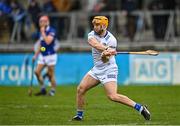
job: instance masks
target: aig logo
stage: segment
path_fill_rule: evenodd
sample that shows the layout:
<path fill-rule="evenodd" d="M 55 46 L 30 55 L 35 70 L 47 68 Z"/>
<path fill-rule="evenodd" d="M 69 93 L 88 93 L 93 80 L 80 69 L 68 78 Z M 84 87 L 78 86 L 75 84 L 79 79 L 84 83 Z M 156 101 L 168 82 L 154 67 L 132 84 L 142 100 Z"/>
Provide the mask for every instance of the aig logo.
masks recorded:
<path fill-rule="evenodd" d="M 168 58 L 154 58 L 156 59 L 151 58 L 147 59 L 141 58 L 135 58 L 133 61 L 133 63 L 131 69 L 130 69 L 132 74 L 131 75 L 131 80 L 135 82 L 136 83 L 152 83 L 150 84 L 158 83 L 162 83 L 162 84 L 166 83 L 170 83 L 172 78 L 172 64 L 170 59 Z"/>

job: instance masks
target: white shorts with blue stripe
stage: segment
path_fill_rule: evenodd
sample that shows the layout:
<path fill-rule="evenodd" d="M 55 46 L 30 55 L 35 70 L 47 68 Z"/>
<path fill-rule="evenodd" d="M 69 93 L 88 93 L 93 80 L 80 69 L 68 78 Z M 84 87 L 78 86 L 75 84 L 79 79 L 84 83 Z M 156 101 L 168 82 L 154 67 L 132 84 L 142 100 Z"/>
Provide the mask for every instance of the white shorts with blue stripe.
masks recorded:
<path fill-rule="evenodd" d="M 95 67 L 92 68 L 92 69 L 87 73 L 95 79 L 98 80 L 103 84 L 105 84 L 109 82 L 114 81 L 117 83 L 118 70 L 117 66 L 111 65 L 113 66 L 109 66 L 106 68 L 102 69 L 98 69 Z"/>
<path fill-rule="evenodd" d="M 49 66 L 56 65 L 57 61 L 57 54 L 54 54 L 45 56 L 44 57 L 41 53 L 38 58 L 38 64 L 43 64 Z"/>

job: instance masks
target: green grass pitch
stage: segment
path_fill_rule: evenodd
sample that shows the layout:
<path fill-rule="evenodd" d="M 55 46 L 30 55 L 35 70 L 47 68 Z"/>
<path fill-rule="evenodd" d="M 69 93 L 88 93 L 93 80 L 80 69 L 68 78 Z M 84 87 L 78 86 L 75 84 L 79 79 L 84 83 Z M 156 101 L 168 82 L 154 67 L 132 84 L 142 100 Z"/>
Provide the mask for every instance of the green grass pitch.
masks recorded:
<path fill-rule="evenodd" d="M 56 125 L 56 124 L 61 125 L 111 125 L 160 125 L 180 125 L 180 86 L 119 86 L 118 91 L 127 96 L 140 103 L 148 105 L 152 116 L 152 121 L 147 121 L 133 109 L 123 105 L 109 101 L 105 95 L 103 87 L 99 86 L 91 90 L 87 93 L 85 109 L 85 116 L 83 121 L 79 122 L 73 121 L 68 121 L 74 116 L 76 109 L 75 100 L 76 86 L 61 86 L 57 87 L 56 95 L 53 97 L 46 96 L 36 97 L 35 96 L 29 97 L 27 94 L 28 87 L 8 87 L 0 86 L 0 125 L 9 125 L 13 124 L 20 125 L 45 125 L 49 124 Z M 37 86 L 33 91 L 35 92 L 39 90 Z"/>

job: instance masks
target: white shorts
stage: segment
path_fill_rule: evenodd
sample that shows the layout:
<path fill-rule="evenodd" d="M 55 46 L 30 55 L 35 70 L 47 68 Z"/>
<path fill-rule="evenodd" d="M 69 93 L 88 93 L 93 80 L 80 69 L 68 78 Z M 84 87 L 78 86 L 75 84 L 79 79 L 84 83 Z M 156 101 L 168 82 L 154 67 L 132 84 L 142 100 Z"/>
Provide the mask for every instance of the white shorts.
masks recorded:
<path fill-rule="evenodd" d="M 110 67 L 106 69 L 100 70 L 99 70 L 94 67 L 87 73 L 95 79 L 98 80 L 103 84 L 107 84 L 105 83 L 113 81 L 117 82 L 118 68 L 113 66 L 114 67 Z"/>
<path fill-rule="evenodd" d="M 56 65 L 57 61 L 57 54 L 54 54 L 45 56 L 44 57 L 41 53 L 38 58 L 38 64 L 43 64 L 49 66 Z"/>

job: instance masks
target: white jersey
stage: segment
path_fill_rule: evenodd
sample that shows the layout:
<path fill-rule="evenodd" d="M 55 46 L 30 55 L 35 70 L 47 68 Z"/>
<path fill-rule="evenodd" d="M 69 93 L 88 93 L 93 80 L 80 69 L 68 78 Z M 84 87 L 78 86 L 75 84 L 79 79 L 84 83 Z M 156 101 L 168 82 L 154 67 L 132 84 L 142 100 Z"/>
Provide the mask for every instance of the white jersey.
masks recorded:
<path fill-rule="evenodd" d="M 91 31 L 88 35 L 88 40 L 92 37 L 96 38 L 98 42 L 102 43 L 102 44 L 110 47 L 116 49 L 117 45 L 117 41 L 115 37 L 108 31 L 106 31 L 106 33 L 104 37 L 100 37 L 98 34 L 93 31 Z M 111 56 L 109 61 L 107 63 L 103 63 L 101 59 L 101 52 L 98 50 L 92 47 L 92 54 L 94 62 L 94 67 L 96 67 L 98 69 L 103 69 L 108 67 L 109 66 L 114 67 L 112 66 L 117 67 L 116 63 L 115 58 L 114 56 Z"/>

